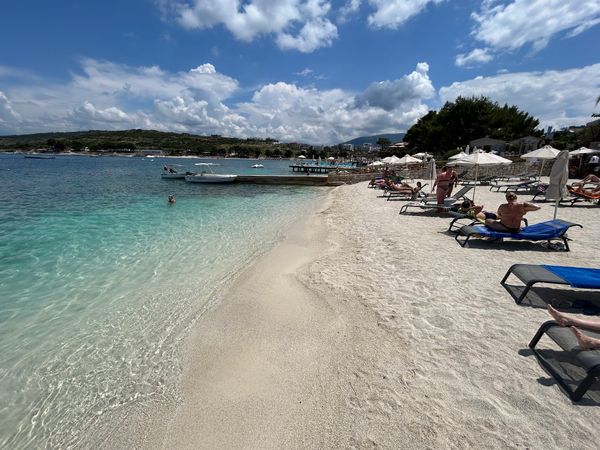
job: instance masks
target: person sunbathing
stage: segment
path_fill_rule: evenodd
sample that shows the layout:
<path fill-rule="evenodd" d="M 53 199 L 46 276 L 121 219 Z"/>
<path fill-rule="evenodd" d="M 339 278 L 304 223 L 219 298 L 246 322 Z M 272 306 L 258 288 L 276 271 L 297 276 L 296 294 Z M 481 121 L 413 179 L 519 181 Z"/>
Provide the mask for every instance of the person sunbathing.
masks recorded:
<path fill-rule="evenodd" d="M 555 309 L 552 305 L 548 305 L 548 312 L 561 327 L 570 327 L 576 338 L 580 347 L 584 349 L 600 349 L 600 339 L 585 335 L 580 329 L 582 329 L 596 332 L 600 332 L 600 319 L 593 320 L 567 316 Z"/>
<path fill-rule="evenodd" d="M 478 220 L 481 222 L 485 222 L 486 219 L 497 220 L 498 218 L 496 214 L 491 212 L 485 211 L 483 209 L 484 205 L 477 205 L 471 200 L 465 199 L 458 209 L 458 212 L 462 213 L 473 219 Z"/>
<path fill-rule="evenodd" d="M 403 182 L 399 183 L 395 183 L 391 181 L 387 181 L 387 186 L 389 190 L 398 191 L 404 191 L 413 195 L 419 192 L 422 188 L 421 182 L 417 182 L 415 187 L 414 187 L 407 183 Z"/>
<path fill-rule="evenodd" d="M 521 221 L 527 212 L 539 210 L 541 208 L 534 204 L 526 202 L 517 202 L 517 195 L 513 192 L 509 191 L 505 195 L 507 203 L 500 205 L 497 212 L 498 220 L 492 219 L 485 219 L 485 226 L 491 229 L 502 232 L 517 233 L 521 231 Z"/>
<path fill-rule="evenodd" d="M 572 185 L 573 187 L 578 186 L 583 186 L 588 183 L 600 183 L 600 178 L 597 176 L 593 174 L 588 174 L 587 176 L 580 181 L 576 182 L 573 182 Z"/>

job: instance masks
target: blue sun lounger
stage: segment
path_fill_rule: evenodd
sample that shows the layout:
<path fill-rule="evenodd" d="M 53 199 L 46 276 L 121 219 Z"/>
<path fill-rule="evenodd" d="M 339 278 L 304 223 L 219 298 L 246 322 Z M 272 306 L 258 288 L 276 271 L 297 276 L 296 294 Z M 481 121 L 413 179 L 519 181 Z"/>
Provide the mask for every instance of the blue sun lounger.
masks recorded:
<path fill-rule="evenodd" d="M 545 265 L 513 264 L 509 269 L 501 281 L 501 285 L 512 295 L 517 305 L 521 303 L 533 285 L 537 283 L 559 284 L 581 289 L 600 289 L 600 269 L 596 268 L 591 268 Z M 511 274 L 515 276 L 525 284 L 524 290 L 517 295 L 512 290 L 508 288 L 506 282 Z"/>
<path fill-rule="evenodd" d="M 543 241 L 562 240 L 565 247 L 565 251 L 569 251 L 568 240 L 566 233 L 570 228 L 576 226 L 582 228 L 582 225 L 573 223 L 559 219 L 526 226 L 518 233 L 501 232 L 485 227 L 484 225 L 462 226 L 454 239 L 463 247 L 465 247 L 470 238 L 474 236 L 495 239 L 501 239 L 508 238 L 516 240 Z"/>

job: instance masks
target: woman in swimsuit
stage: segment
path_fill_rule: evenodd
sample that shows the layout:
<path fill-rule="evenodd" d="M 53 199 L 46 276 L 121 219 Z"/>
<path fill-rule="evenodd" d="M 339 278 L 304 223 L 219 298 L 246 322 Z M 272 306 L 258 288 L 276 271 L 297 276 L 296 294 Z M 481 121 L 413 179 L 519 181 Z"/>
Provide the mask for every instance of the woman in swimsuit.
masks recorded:
<path fill-rule="evenodd" d="M 444 166 L 438 175 L 431 190 L 435 189 L 437 202 L 437 205 L 444 204 L 444 200 L 447 196 L 450 186 L 454 184 L 454 178 L 456 175 L 453 169 L 449 168 L 448 166 Z"/>

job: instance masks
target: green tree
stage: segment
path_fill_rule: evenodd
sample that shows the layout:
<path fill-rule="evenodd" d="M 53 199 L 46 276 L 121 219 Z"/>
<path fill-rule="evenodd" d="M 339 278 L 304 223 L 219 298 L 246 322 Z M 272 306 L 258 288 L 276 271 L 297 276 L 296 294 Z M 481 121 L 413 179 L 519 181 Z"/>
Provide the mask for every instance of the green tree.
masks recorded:
<path fill-rule="evenodd" d="M 459 97 L 453 102 L 446 102 L 439 112 L 431 111 L 423 117 L 407 131 L 404 139 L 411 151 L 427 151 L 438 156 L 453 148 L 466 146 L 471 141 L 478 138 L 487 137 L 509 141 L 527 135 L 541 135 L 541 131 L 536 129 L 539 124 L 538 120 L 514 106 L 505 105 L 501 106 L 485 97 L 473 97 L 469 98 Z"/>

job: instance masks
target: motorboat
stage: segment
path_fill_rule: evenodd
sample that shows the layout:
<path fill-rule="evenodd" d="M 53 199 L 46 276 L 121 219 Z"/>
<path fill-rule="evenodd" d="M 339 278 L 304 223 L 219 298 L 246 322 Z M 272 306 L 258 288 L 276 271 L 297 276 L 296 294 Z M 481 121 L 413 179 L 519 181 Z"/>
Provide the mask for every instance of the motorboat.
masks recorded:
<path fill-rule="evenodd" d="M 218 174 L 203 172 L 192 175 L 188 175 L 184 177 L 186 182 L 200 183 L 230 183 L 234 181 L 237 177 L 237 175 L 231 174 Z"/>
<path fill-rule="evenodd" d="M 186 171 L 184 166 L 176 164 L 168 164 L 163 166 L 163 170 L 161 176 L 162 178 L 167 179 L 184 179 L 188 175 L 194 175 L 191 173 Z"/>
<path fill-rule="evenodd" d="M 252 165 L 252 168 L 264 168 L 264 165 L 262 164 L 256 164 Z"/>

